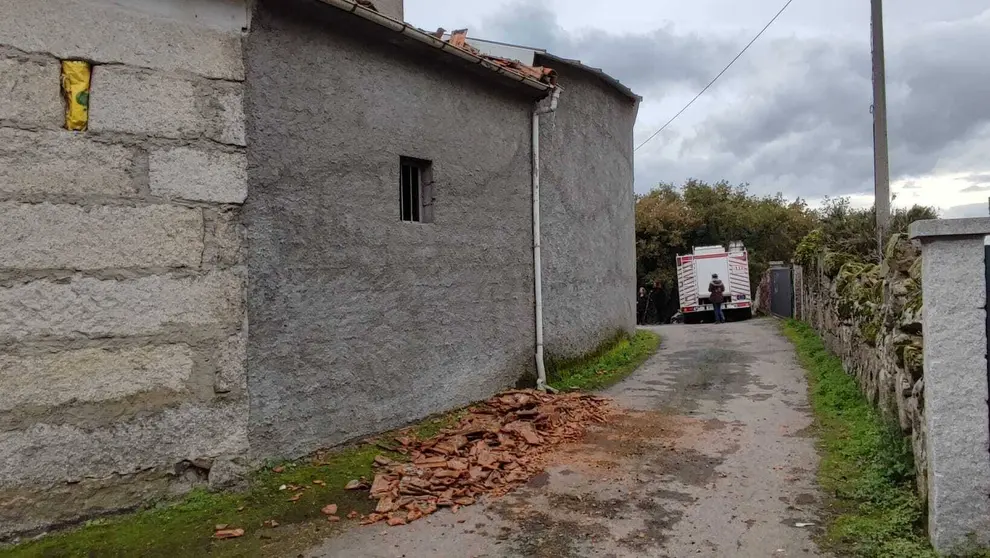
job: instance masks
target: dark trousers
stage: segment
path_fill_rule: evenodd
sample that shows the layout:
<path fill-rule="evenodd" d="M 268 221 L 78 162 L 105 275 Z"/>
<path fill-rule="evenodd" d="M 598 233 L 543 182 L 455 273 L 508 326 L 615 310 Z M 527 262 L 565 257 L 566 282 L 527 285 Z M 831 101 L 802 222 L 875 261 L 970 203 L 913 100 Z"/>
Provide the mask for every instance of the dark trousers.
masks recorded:
<path fill-rule="evenodd" d="M 716 323 L 724 323 L 725 321 L 724 315 L 722 309 L 722 304 L 724 304 L 720 302 L 718 303 L 713 303 L 714 311 L 715 315 Z"/>

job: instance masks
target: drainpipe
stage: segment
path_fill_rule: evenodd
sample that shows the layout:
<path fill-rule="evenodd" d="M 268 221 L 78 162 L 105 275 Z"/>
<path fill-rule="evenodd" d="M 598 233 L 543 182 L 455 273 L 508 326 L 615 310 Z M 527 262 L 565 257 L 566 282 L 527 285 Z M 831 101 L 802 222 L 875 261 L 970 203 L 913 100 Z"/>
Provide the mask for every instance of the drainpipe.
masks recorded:
<path fill-rule="evenodd" d="M 547 385 L 544 358 L 544 347 L 542 281 L 540 206 L 540 118 L 542 114 L 546 114 L 556 110 L 561 89 L 556 86 L 550 96 L 549 105 L 543 105 L 539 102 L 535 105 L 532 117 L 532 188 L 533 210 L 533 232 L 534 242 L 533 247 L 534 269 L 535 311 L 536 345 L 537 389 L 541 391 L 550 391 L 556 393 L 555 389 Z"/>

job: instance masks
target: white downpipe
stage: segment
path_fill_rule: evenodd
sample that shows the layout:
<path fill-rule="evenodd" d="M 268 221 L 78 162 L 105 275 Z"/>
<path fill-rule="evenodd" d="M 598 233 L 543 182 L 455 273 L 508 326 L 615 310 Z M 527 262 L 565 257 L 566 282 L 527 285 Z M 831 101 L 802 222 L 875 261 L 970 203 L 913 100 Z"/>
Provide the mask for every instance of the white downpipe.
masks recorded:
<path fill-rule="evenodd" d="M 544 107 L 538 102 L 533 112 L 532 119 L 532 188 L 533 210 L 533 233 L 534 241 L 533 248 L 534 270 L 535 312 L 536 346 L 537 390 L 556 392 L 553 388 L 547 385 L 544 358 L 544 342 L 543 319 L 541 236 L 540 209 L 540 115 L 552 112 L 556 109 L 561 89 L 557 86 L 551 94 L 549 107 Z"/>

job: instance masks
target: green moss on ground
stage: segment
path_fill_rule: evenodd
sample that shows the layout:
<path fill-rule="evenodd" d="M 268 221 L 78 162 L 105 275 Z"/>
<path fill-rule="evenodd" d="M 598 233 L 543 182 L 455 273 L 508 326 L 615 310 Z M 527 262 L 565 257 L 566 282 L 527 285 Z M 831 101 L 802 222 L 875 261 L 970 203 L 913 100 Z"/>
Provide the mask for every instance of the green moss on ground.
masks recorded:
<path fill-rule="evenodd" d="M 274 467 L 268 467 L 252 476 L 250 490 L 244 493 L 213 493 L 197 489 L 177 503 L 169 502 L 131 514 L 92 521 L 77 529 L 49 536 L 34 542 L 0 550 L 0 558 L 107 557 L 168 557 L 207 556 L 230 557 L 279 555 L 287 538 L 299 539 L 298 524 L 317 521 L 309 530 L 318 538 L 329 534 L 333 528 L 319 510 L 328 503 L 337 503 L 344 514 L 353 509 L 365 514 L 372 508 L 366 493 L 342 490 L 348 481 L 371 473 L 373 458 L 383 450 L 371 445 L 363 445 L 328 455 L 323 462 L 311 461 L 283 463 L 281 473 L 274 472 Z M 221 524 L 244 529 L 246 533 L 243 537 L 225 540 L 213 540 L 214 527 Z M 297 501 L 288 500 L 297 493 L 279 489 L 283 485 L 307 486 Z M 262 527 L 267 520 L 277 520 L 279 527 Z"/>
<path fill-rule="evenodd" d="M 625 378 L 635 370 L 653 354 L 659 345 L 660 338 L 657 334 L 640 329 L 633 337 L 619 336 L 603 345 L 597 350 L 582 358 L 566 361 L 550 362 L 547 372 L 548 383 L 555 388 L 563 391 L 578 390 L 592 391 L 602 389 L 612 385 Z"/>
<path fill-rule="evenodd" d="M 343 489 L 350 480 L 373 477 L 372 462 L 377 455 L 400 456 L 383 449 L 388 444 L 365 443 L 301 460 L 270 465 L 252 475 L 249 491 L 242 493 L 213 493 L 198 489 L 178 501 L 168 502 L 130 514 L 91 521 L 78 528 L 12 547 L 0 548 L 0 558 L 101 558 L 105 557 L 182 558 L 203 556 L 216 557 L 259 557 L 296 556 L 317 542 L 339 531 L 352 521 L 330 524 L 320 510 L 329 503 L 337 504 L 342 517 L 354 510 L 362 514 L 371 513 L 374 503 L 364 490 L 348 491 Z M 429 438 L 456 422 L 464 413 L 459 411 L 428 419 L 409 429 L 409 433 L 421 438 Z M 213 540 L 215 526 L 222 524 L 246 530 L 240 539 Z M 298 492 L 279 489 L 283 485 L 307 486 L 298 500 L 290 501 Z M 265 521 L 277 521 L 278 527 L 266 527 Z"/>
<path fill-rule="evenodd" d="M 840 360 L 826 349 L 817 334 L 807 324 L 791 320 L 784 325 L 784 332 L 796 347 L 799 358 L 808 371 L 811 403 L 814 410 L 822 459 L 818 474 L 819 482 L 831 501 L 827 528 L 820 544 L 837 555 L 863 558 L 935 558 L 924 531 L 924 506 L 915 493 L 913 457 L 908 440 L 873 408 L 859 390 L 856 380 L 843 370 Z"/>

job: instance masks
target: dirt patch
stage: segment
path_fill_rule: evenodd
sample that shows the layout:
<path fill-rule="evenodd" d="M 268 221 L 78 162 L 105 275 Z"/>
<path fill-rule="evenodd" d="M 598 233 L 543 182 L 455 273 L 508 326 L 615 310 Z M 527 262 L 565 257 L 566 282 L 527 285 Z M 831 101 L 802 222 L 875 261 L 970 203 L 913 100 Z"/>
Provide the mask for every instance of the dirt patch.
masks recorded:
<path fill-rule="evenodd" d="M 667 484 L 702 486 L 711 484 L 719 475 L 717 469 L 724 461 L 724 454 L 737 450 L 735 430 L 739 425 L 713 419 L 705 420 L 651 411 L 625 411 L 613 411 L 607 424 L 590 425 L 582 441 L 562 445 L 545 455 L 545 464 L 551 472 L 534 476 L 524 489 L 515 491 L 510 497 L 492 504 L 493 511 L 520 528 L 512 534 L 503 533 L 499 538 L 511 544 L 516 556 L 533 557 L 551 556 L 570 557 L 618 543 L 622 548 L 639 553 L 662 546 L 669 536 L 673 526 L 683 518 L 683 504 L 697 501 L 691 494 L 670 489 Z M 609 527 L 618 524 L 627 525 L 614 534 Z M 629 489 L 638 485 L 642 490 Z"/>
<path fill-rule="evenodd" d="M 593 518 L 616 519 L 622 516 L 629 508 L 630 504 L 629 500 L 620 498 L 608 499 L 601 499 L 589 496 L 570 494 L 553 493 L 548 495 L 548 500 L 551 507 L 556 510 L 564 510 L 569 513 L 578 514 Z"/>
<path fill-rule="evenodd" d="M 639 509 L 648 513 L 650 518 L 646 520 L 644 527 L 629 534 L 618 541 L 621 545 L 643 553 L 650 548 L 661 546 L 668 539 L 671 528 L 683 518 L 683 513 L 679 511 L 671 511 L 653 500 L 644 500 L 637 503 Z"/>
<path fill-rule="evenodd" d="M 814 495 L 810 494 L 799 494 L 795 499 L 795 504 L 807 506 L 808 505 L 813 505 L 817 503 L 817 499 Z"/>
<path fill-rule="evenodd" d="M 681 350 L 667 354 L 670 365 L 679 372 L 671 381 L 658 384 L 667 386 L 667 401 L 663 408 L 675 412 L 688 412 L 697 410 L 701 402 L 709 402 L 720 405 L 738 396 L 744 396 L 749 386 L 756 381 L 749 367 L 755 360 L 753 356 L 742 351 L 719 347 L 706 347 Z"/>
<path fill-rule="evenodd" d="M 627 463 L 634 462 L 638 471 L 659 481 L 669 477 L 688 485 L 701 486 L 708 484 L 718 475 L 717 468 L 724 462 L 724 458 L 740 448 L 731 435 L 736 431 L 726 432 L 732 424 L 713 419 L 704 420 L 652 411 L 622 411 L 613 414 L 608 424 L 596 425 L 589 428 L 582 443 L 564 445 L 546 457 L 548 465 L 556 463 L 592 476 L 608 476 L 613 473 L 627 474 Z"/>
<path fill-rule="evenodd" d="M 526 487 L 531 488 L 541 488 L 545 486 L 549 483 L 549 474 L 545 472 L 533 476 L 526 484 Z"/>
<path fill-rule="evenodd" d="M 816 425 L 812 424 L 804 428 L 797 430 L 785 435 L 786 437 L 803 438 L 816 438 L 818 435 L 819 429 Z"/>
<path fill-rule="evenodd" d="M 649 496 L 662 500 L 675 501 L 685 503 L 692 503 L 698 500 L 697 498 L 689 494 L 681 492 L 663 489 L 659 489 L 650 493 Z"/>
<path fill-rule="evenodd" d="M 511 508 L 503 508 L 502 513 L 508 518 L 512 518 L 519 528 L 515 535 L 510 539 L 511 555 L 523 558 L 577 558 L 585 555 L 582 551 L 583 547 L 608 540 L 610 536 L 609 528 L 596 521 L 587 521 L 565 513 L 551 515 L 545 512 L 531 510 L 520 513 L 514 513 Z"/>

